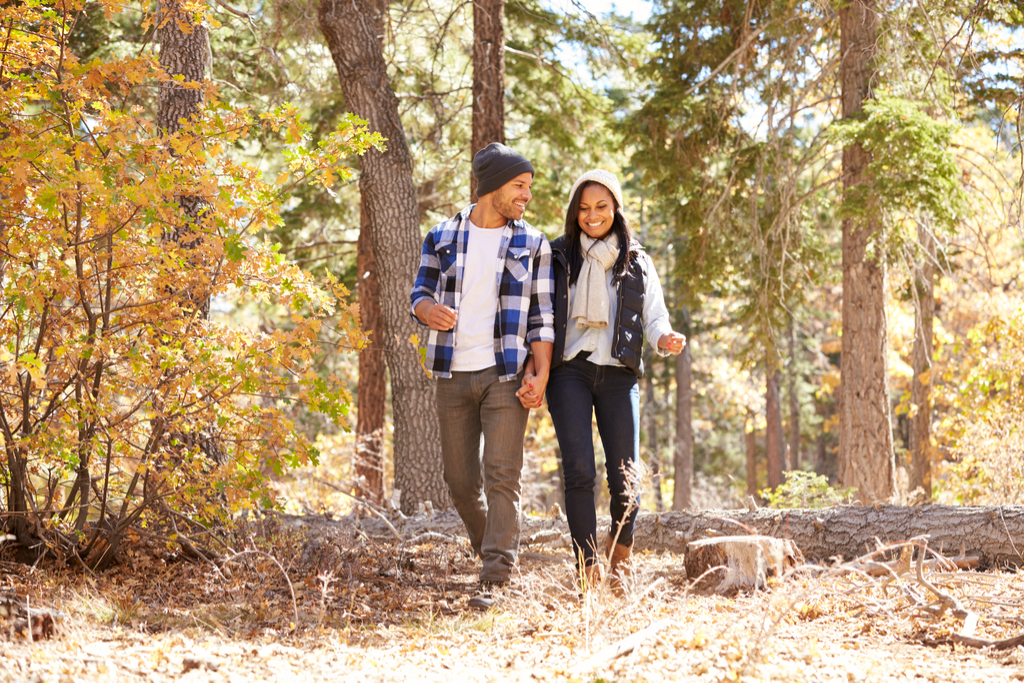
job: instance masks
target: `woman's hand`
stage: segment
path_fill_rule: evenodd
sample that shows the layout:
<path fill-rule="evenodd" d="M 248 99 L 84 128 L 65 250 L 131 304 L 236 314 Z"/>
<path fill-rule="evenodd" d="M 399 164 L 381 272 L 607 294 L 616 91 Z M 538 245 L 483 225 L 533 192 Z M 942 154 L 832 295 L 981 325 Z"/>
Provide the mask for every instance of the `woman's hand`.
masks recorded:
<path fill-rule="evenodd" d="M 663 335 L 658 342 L 658 347 L 666 350 L 673 355 L 677 355 L 684 349 L 686 342 L 686 336 L 674 331 Z"/>
<path fill-rule="evenodd" d="M 537 408 L 541 406 L 543 394 L 537 391 L 534 386 L 535 378 L 533 374 L 525 373 L 522 384 L 519 390 L 517 390 L 516 395 L 523 406 L 528 409 Z"/>
<path fill-rule="evenodd" d="M 547 381 L 547 372 L 542 379 L 535 373 L 535 365 L 533 356 L 529 356 L 524 368 L 524 375 L 521 387 L 517 390 L 516 395 L 520 400 L 523 406 L 528 409 L 537 408 L 541 406 Z"/>

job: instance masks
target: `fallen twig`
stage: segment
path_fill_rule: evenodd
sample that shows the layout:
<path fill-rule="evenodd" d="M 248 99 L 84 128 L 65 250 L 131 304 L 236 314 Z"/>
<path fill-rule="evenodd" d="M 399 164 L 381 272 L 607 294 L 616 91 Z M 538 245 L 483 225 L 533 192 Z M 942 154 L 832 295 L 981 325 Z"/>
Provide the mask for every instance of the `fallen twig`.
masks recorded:
<path fill-rule="evenodd" d="M 401 541 L 401 536 L 399 532 L 385 516 L 383 508 L 373 503 L 348 492 L 332 483 L 320 478 L 316 478 L 317 481 L 341 493 L 367 509 L 383 521 L 397 540 Z"/>
<path fill-rule="evenodd" d="M 428 541 L 436 541 L 446 543 L 454 543 L 458 544 L 462 539 L 459 537 L 436 532 L 426 532 L 406 540 L 401 543 L 402 546 L 411 545 L 416 545 Z"/>
<path fill-rule="evenodd" d="M 299 619 L 297 609 L 297 603 L 293 586 L 287 573 L 284 568 L 274 556 L 262 551 L 256 550 L 248 550 L 239 552 L 223 560 L 222 564 L 226 564 L 239 558 L 250 554 L 263 556 L 271 560 L 279 569 L 286 580 L 290 591 L 293 608 L 294 622 L 297 626 Z"/>
<path fill-rule="evenodd" d="M 569 671 L 569 675 L 575 675 L 621 656 L 629 653 L 645 641 L 651 638 L 672 623 L 673 619 L 663 619 L 631 635 L 624 639 L 601 650 L 583 662 L 575 666 Z"/>
<path fill-rule="evenodd" d="M 1024 645 L 1024 634 L 1000 640 L 993 640 L 958 634 L 952 634 L 946 637 L 934 639 L 922 639 L 925 644 L 934 646 L 954 642 L 968 647 L 979 648 L 992 648 L 998 651 L 1012 649 Z"/>

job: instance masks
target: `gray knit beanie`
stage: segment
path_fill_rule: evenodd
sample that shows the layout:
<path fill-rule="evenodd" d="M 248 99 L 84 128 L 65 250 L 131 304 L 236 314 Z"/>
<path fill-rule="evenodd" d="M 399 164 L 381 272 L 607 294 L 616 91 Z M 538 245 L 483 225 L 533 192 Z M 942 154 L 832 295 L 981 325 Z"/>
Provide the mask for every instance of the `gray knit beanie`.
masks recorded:
<path fill-rule="evenodd" d="M 476 154 L 473 160 L 473 174 L 477 181 L 477 196 L 483 196 L 498 189 L 503 185 L 517 176 L 526 172 L 535 173 L 533 166 L 525 157 L 503 144 L 494 141 Z"/>

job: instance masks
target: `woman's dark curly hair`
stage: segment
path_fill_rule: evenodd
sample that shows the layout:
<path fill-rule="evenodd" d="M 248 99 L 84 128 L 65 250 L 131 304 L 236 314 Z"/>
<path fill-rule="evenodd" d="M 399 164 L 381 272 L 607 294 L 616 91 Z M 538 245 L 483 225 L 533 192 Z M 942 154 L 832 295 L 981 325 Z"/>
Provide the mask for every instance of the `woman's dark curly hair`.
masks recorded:
<path fill-rule="evenodd" d="M 566 249 L 569 268 L 570 284 L 575 284 L 583 264 L 581 241 L 582 230 L 578 221 L 583 190 L 593 185 L 598 185 L 607 190 L 603 184 L 590 179 L 579 186 L 569 205 L 565 221 Z M 615 211 L 612 226 L 608 234 L 615 233 L 618 237 L 620 249 L 618 257 L 613 267 L 613 283 L 618 283 L 627 272 L 629 255 L 634 246 L 630 226 L 613 194 L 609 192 Z"/>

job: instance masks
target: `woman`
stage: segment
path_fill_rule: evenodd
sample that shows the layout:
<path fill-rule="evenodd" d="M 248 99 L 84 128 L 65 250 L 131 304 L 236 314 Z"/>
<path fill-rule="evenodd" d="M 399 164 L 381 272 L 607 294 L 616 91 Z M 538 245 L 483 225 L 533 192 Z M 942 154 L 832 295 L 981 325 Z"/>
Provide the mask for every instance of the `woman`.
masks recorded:
<path fill-rule="evenodd" d="M 646 337 L 661 355 L 681 353 L 686 338 L 672 330 L 659 279 L 652 261 L 632 235 L 623 213 L 621 187 L 613 173 L 595 169 L 582 175 L 571 188 L 564 235 L 551 242 L 554 269 L 555 345 L 546 395 L 561 454 L 565 491 L 565 508 L 579 570 L 586 581 L 593 583 L 600 566 L 596 553 L 600 547 L 608 559 L 613 586 L 630 572 L 634 525 L 639 503 L 639 490 L 629 479 L 639 456 L 639 395 L 637 381 L 643 374 L 642 345 Z M 606 473 L 611 496 L 611 526 L 608 539 L 598 541 L 594 493 L 596 467 L 591 425 L 594 413 L 606 456 Z M 519 395 L 526 407 L 539 407 L 542 397 L 533 391 L 534 369 L 529 362 Z"/>

